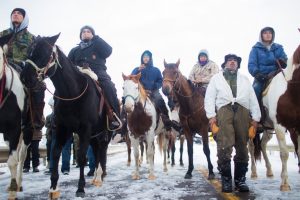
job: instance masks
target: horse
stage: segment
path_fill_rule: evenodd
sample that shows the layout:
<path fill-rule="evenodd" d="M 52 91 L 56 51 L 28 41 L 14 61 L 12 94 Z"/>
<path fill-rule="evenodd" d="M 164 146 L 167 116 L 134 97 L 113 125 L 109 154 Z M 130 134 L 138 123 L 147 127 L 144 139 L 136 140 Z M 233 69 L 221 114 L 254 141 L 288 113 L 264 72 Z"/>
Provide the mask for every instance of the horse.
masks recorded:
<path fill-rule="evenodd" d="M 158 136 L 158 142 L 160 150 L 164 149 L 164 171 L 167 171 L 166 156 L 166 150 L 167 146 L 165 138 L 166 134 L 166 131 L 162 124 L 161 118 L 157 123 L 157 116 L 156 110 L 154 105 L 148 97 L 146 92 L 139 81 L 141 74 L 140 72 L 138 75 L 131 75 L 127 76 L 122 74 L 124 82 L 123 85 L 123 92 L 124 106 L 127 113 L 127 118 L 129 135 L 131 142 L 133 146 L 135 161 L 135 171 L 133 172 L 132 179 L 135 180 L 140 179 L 139 170 L 139 152 L 138 145 L 139 147 L 140 138 L 143 137 L 146 139 L 147 147 L 147 156 L 149 164 L 149 174 L 148 179 L 153 180 L 156 178 L 154 174 L 154 157 L 155 149 L 154 142 L 155 134 L 159 135 Z"/>
<path fill-rule="evenodd" d="M 167 63 L 164 61 L 163 82 L 162 91 L 166 96 L 170 95 L 174 95 L 178 101 L 180 108 L 179 113 L 180 123 L 182 126 L 184 134 L 187 140 L 187 144 L 189 161 L 188 171 L 186 172 L 185 179 L 192 179 L 192 172 L 194 168 L 193 161 L 193 135 L 197 133 L 201 134 L 203 141 L 203 150 L 208 162 L 208 168 L 209 172 L 208 179 L 213 179 L 215 176 L 213 172 L 213 166 L 210 159 L 210 153 L 208 135 L 208 120 L 204 108 L 204 98 L 199 91 L 195 89 L 187 79 L 187 78 L 183 76 L 179 69 L 180 59 L 175 63 Z"/>
<path fill-rule="evenodd" d="M 263 104 L 267 109 L 267 113 L 274 125 L 274 129 L 278 142 L 280 150 L 280 156 L 282 164 L 281 179 L 280 191 L 289 191 L 291 190 L 290 186 L 288 182 L 287 163 L 288 158 L 289 154 L 288 149 L 286 144 L 285 133 L 286 127 L 283 127 L 279 122 L 276 117 L 282 111 L 291 113 L 292 110 L 295 110 L 295 108 L 290 108 L 285 104 L 281 105 L 279 100 L 288 88 L 288 81 L 291 80 L 294 70 L 294 66 L 291 61 L 289 58 L 286 69 L 280 71 L 271 81 L 268 87 L 263 93 Z M 263 135 L 261 139 L 258 143 L 255 143 L 256 147 L 260 145 L 261 148 L 258 147 L 257 149 L 262 151 L 266 163 L 267 171 L 267 177 L 272 177 L 273 173 L 271 167 L 266 151 L 266 145 L 268 141 L 272 138 L 273 130 L 264 130 Z M 251 155 L 251 169 L 252 173 L 250 177 L 255 178 L 257 177 L 256 168 L 255 162 L 253 156 L 253 144 L 251 141 L 249 148 Z M 257 134 L 254 138 L 259 140 L 260 136 Z M 260 156 L 260 151 L 256 154 Z"/>
<path fill-rule="evenodd" d="M 279 123 L 288 129 L 291 135 L 295 148 L 299 160 L 300 152 L 300 115 L 300 108 L 299 104 L 300 100 L 300 44 L 295 51 L 289 63 L 292 67 L 294 71 L 293 72 L 291 80 L 288 81 L 287 86 L 287 90 L 280 97 L 278 101 L 276 118 Z M 300 174 L 300 160 L 298 163 L 299 169 Z"/>
<path fill-rule="evenodd" d="M 171 138 L 170 139 L 169 144 L 170 144 L 167 152 L 168 154 L 168 159 L 171 157 L 171 161 L 171 166 L 174 166 L 175 164 L 175 153 L 176 149 L 175 146 L 176 138 L 178 137 L 180 142 L 180 146 L 179 150 L 180 152 L 180 156 L 179 163 L 180 161 L 180 166 L 184 166 L 183 159 L 182 160 L 183 150 L 183 145 L 185 140 L 185 136 L 182 134 L 181 134 L 180 130 L 175 130 L 172 126 L 172 133 L 173 133 Z M 171 115 L 170 117 L 174 124 L 175 123 L 179 123 L 179 116 L 178 114 L 179 110 L 179 106 L 175 106 L 173 110 L 171 111 Z M 171 151 L 171 156 L 170 155 L 170 149 Z"/>
<path fill-rule="evenodd" d="M 122 125 L 121 129 L 117 130 L 116 133 L 119 134 L 124 135 L 125 140 L 127 149 L 127 166 L 130 166 L 131 164 L 131 143 L 128 132 L 127 121 L 127 114 L 124 106 L 121 106 L 120 109 L 121 111 L 120 116 L 122 121 Z M 143 162 L 143 158 L 145 146 L 144 143 L 146 143 L 145 139 L 141 139 L 139 144 L 140 146 L 141 153 L 139 162 L 140 164 Z"/>
<path fill-rule="evenodd" d="M 5 54 L 6 45 L 11 38 L 12 35 L 8 35 L 0 38 L 0 132 L 2 132 L 5 140 L 9 146 L 9 156 L 7 162 L 11 175 L 11 180 L 10 184 L 8 188 L 9 195 L 8 199 L 16 199 L 18 191 L 22 191 L 22 179 L 24 160 L 25 162 L 27 148 L 30 144 L 32 137 L 32 128 L 30 123 L 30 119 L 28 115 L 28 110 L 26 94 L 18 73 L 7 61 Z"/>
<path fill-rule="evenodd" d="M 75 195 L 79 197 L 84 197 L 85 193 L 84 189 L 85 185 L 84 168 L 86 161 L 86 154 L 89 143 L 91 145 L 95 156 L 95 160 L 96 168 L 92 182 L 95 186 L 102 186 L 103 177 L 106 173 L 107 148 L 112 136 L 111 131 L 108 131 L 107 118 L 106 120 L 107 109 L 104 105 L 104 97 L 95 81 L 89 76 L 79 71 L 59 48 L 56 44 L 55 44 L 60 34 L 50 37 L 37 37 L 32 46 L 29 57 L 26 61 L 22 74 L 22 78 L 26 86 L 30 88 L 35 86 L 39 81 L 49 77 L 55 88 L 54 98 L 55 100 L 54 107 L 56 130 L 56 141 L 52 150 L 54 163 L 51 175 L 51 184 L 49 192 L 49 196 L 52 200 L 58 198 L 60 194 L 57 183 L 59 178 L 58 171 L 58 164 L 63 145 L 72 135 L 74 131 L 78 134 L 80 142 L 78 151 L 77 162 L 80 168 L 80 174 L 78 184 L 78 188 Z"/>

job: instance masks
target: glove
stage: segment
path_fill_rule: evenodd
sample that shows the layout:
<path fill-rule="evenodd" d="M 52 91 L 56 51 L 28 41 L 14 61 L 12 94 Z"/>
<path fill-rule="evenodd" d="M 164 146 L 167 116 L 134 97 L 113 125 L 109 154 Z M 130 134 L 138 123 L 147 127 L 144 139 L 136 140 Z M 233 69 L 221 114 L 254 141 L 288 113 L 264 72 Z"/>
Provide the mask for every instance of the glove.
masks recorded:
<path fill-rule="evenodd" d="M 256 79 L 261 82 L 265 82 L 267 79 L 267 75 L 261 74 L 262 73 L 258 73 L 254 76 L 255 78 Z"/>
<path fill-rule="evenodd" d="M 253 140 L 256 134 L 257 124 L 257 122 L 253 120 L 251 123 L 251 125 L 249 129 L 248 128 L 248 133 L 249 139 Z"/>
<path fill-rule="evenodd" d="M 287 64 L 285 60 L 281 59 L 277 59 L 276 62 L 276 67 L 280 69 L 282 68 L 286 68 L 287 66 Z"/>
<path fill-rule="evenodd" d="M 214 135 L 216 135 L 218 133 L 219 129 L 219 128 L 216 123 L 217 123 L 217 121 L 215 117 L 212 117 L 209 121 L 210 127 L 213 134 Z"/>

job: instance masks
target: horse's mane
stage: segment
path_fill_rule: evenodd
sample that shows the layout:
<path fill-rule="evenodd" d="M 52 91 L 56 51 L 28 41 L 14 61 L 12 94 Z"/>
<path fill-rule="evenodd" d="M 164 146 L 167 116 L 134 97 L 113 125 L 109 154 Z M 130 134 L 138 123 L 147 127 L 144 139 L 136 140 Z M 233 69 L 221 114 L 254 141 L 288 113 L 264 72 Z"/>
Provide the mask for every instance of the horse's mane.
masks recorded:
<path fill-rule="evenodd" d="M 146 91 L 140 82 L 138 82 L 139 89 L 142 100 L 145 101 L 147 98 L 147 92 Z"/>

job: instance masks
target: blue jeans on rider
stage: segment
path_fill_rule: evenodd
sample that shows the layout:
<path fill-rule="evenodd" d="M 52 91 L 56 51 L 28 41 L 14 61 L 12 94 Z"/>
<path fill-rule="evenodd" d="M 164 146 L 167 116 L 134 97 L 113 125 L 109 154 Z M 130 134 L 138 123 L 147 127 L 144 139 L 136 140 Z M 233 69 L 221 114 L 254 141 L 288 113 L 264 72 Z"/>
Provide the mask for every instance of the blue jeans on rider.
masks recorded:
<path fill-rule="evenodd" d="M 90 171 L 94 171 L 95 169 L 95 157 L 91 146 L 89 145 L 87 152 L 88 161 L 89 163 L 89 167 Z"/>
<path fill-rule="evenodd" d="M 256 96 L 259 101 L 262 99 L 262 92 L 264 91 L 262 91 L 264 87 L 265 83 L 266 82 L 261 82 L 255 79 L 254 78 L 253 86 Z"/>

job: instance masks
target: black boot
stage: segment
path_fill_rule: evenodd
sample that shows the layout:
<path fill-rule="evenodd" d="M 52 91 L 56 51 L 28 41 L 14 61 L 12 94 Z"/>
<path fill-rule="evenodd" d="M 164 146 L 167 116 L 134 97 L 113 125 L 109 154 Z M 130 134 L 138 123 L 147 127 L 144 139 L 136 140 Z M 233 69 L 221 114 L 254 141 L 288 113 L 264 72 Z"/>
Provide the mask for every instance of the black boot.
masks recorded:
<path fill-rule="evenodd" d="M 249 188 L 246 183 L 246 179 L 245 175 L 248 169 L 248 163 L 235 163 L 234 179 L 235 185 L 235 189 L 239 191 L 240 192 L 249 192 Z"/>
<path fill-rule="evenodd" d="M 225 164 L 221 167 L 220 168 L 222 184 L 222 192 L 229 193 L 231 193 L 233 191 L 232 188 L 232 184 L 231 167 L 230 162 Z"/>

